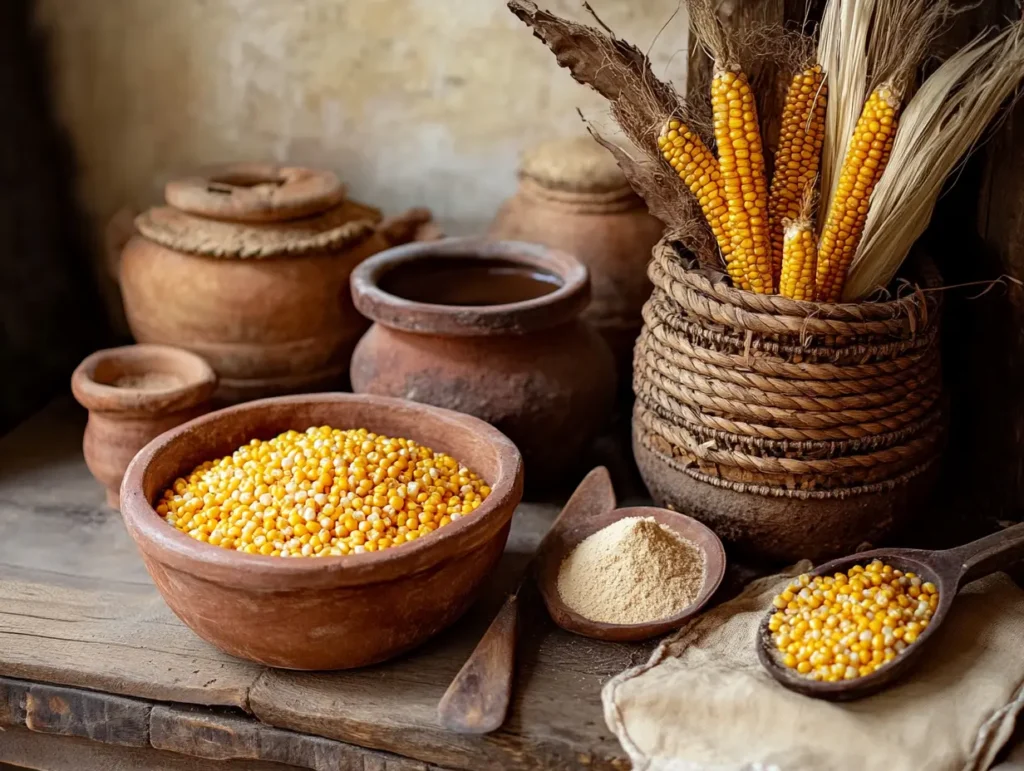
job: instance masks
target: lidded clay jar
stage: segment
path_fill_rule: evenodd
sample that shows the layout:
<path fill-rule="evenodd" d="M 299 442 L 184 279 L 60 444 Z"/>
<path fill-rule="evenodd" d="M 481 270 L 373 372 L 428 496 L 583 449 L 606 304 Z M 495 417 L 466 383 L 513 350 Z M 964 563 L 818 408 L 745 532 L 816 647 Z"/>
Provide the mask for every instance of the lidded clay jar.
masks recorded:
<path fill-rule="evenodd" d="M 166 205 L 149 209 L 134 220 L 137 233 L 125 246 L 118 271 L 128 324 L 138 342 L 176 345 L 204 356 L 219 376 L 218 400 L 231 402 L 277 394 L 333 388 L 343 384 L 352 347 L 369 324 L 353 308 L 348 289 L 349 274 L 360 261 L 398 241 L 413 237 L 416 226 L 429 220 L 429 213 L 417 209 L 382 226 L 380 211 L 346 198 L 344 187 L 333 172 L 258 164 L 237 164 L 199 176 L 172 181 L 165 188 Z"/>
<path fill-rule="evenodd" d="M 643 200 L 633 192 L 611 154 L 589 137 L 548 141 L 525 153 L 520 167 L 518 192 L 502 206 L 488 234 L 495 238 L 541 243 L 568 252 L 585 264 L 591 274 L 592 302 L 582 316 L 604 336 L 617 358 L 621 372 L 629 373 L 632 361 L 632 348 L 642 326 L 641 310 L 652 289 L 645 271 L 653 245 L 659 240 L 665 226 L 648 212 Z"/>
<path fill-rule="evenodd" d="M 581 460 L 581 455 L 609 416 L 615 393 L 615 364 L 605 341 L 579 317 L 590 297 L 587 269 L 571 255 L 537 244 L 465 238 L 396 247 L 366 260 L 352 274 L 352 291 L 357 309 L 375 322 L 358 344 L 352 357 L 351 376 L 354 392 L 400 397 L 468 413 L 491 423 L 515 442 L 524 459 L 528 486 L 548 484 Z"/>

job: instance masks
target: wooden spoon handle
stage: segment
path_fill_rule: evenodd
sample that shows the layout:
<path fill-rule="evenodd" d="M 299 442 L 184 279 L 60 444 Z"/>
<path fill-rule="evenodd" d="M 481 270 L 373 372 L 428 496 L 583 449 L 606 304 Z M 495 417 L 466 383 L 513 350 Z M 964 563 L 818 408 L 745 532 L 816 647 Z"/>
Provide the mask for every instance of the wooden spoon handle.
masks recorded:
<path fill-rule="evenodd" d="M 580 483 L 548 530 L 537 551 L 542 553 L 551 542 L 556 540 L 573 527 L 588 518 L 594 517 L 616 509 L 617 502 L 609 471 L 605 466 L 598 466 L 591 470 Z"/>
<path fill-rule="evenodd" d="M 439 721 L 445 729 L 458 733 L 482 734 L 492 732 L 502 725 L 509 705 L 513 678 L 515 641 L 517 630 L 518 604 L 517 596 L 513 593 L 507 600 L 472 653 L 451 683 L 438 704 Z"/>
<path fill-rule="evenodd" d="M 960 585 L 1010 567 L 1018 561 L 1024 559 L 1024 522 L 956 548 L 947 551 L 944 556 L 960 568 Z"/>

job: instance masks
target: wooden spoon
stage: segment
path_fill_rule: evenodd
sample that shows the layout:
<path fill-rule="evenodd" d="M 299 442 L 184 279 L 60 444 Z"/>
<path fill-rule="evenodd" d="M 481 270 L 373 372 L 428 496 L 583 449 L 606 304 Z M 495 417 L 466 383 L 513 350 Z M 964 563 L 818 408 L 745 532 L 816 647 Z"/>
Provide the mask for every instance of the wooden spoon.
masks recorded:
<path fill-rule="evenodd" d="M 562 522 L 562 527 L 544 544 L 538 557 L 540 563 L 538 585 L 552 619 L 563 629 L 587 637 L 609 641 L 637 641 L 649 639 L 677 629 L 687 620 L 700 611 L 720 585 L 725 573 L 726 557 L 722 543 L 713 531 L 695 519 L 667 509 L 652 507 L 628 507 Z M 693 603 L 671 616 L 651 622 L 632 624 L 617 624 L 594 621 L 576 613 L 562 602 L 557 586 L 558 576 L 563 560 L 586 538 L 619 520 L 631 517 L 650 517 L 693 543 L 705 554 L 704 583 Z"/>
<path fill-rule="evenodd" d="M 511 695 L 518 613 L 518 592 L 536 566 L 538 557 L 548 542 L 564 529 L 566 522 L 580 522 L 612 511 L 616 503 L 614 491 L 608 471 L 603 465 L 592 470 L 579 485 L 548 531 L 514 591 L 508 598 L 472 653 L 449 686 L 438 705 L 438 717 L 442 726 L 452 732 L 478 734 L 490 733 L 500 727 L 504 721 Z"/>
<path fill-rule="evenodd" d="M 785 687 L 811 697 L 835 701 L 846 701 L 864 697 L 882 690 L 909 670 L 945 619 L 959 589 L 969 582 L 1007 568 L 1024 557 L 1024 524 L 1019 524 L 1002 531 L 953 549 L 941 551 L 906 549 L 878 549 L 834 560 L 813 570 L 809 575 L 818 576 L 848 571 L 850 567 L 877 559 L 900 570 L 914 572 L 924 581 L 931 581 L 939 591 L 939 602 L 928 626 L 915 642 L 907 646 L 897 658 L 868 675 L 849 680 L 830 682 L 813 681 L 782 665 L 767 622 L 775 609 L 767 614 L 761 623 L 756 643 L 759 659 L 768 672 Z"/>

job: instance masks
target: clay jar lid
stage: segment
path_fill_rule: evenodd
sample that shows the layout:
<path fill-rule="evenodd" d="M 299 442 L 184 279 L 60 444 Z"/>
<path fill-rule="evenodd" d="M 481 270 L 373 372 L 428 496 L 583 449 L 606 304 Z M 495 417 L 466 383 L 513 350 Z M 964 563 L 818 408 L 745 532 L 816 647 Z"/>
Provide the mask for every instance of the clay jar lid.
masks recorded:
<path fill-rule="evenodd" d="M 408 332 L 449 336 L 477 336 L 530 333 L 567 323 L 579 315 L 590 301 L 590 283 L 587 268 L 570 254 L 537 244 L 469 237 L 411 244 L 383 251 L 363 262 L 352 272 L 351 283 L 355 306 L 365 316 L 387 327 Z M 392 285 L 401 283 L 419 286 L 418 297 L 442 289 L 447 279 L 458 280 L 460 272 L 474 275 L 474 281 L 492 282 L 484 295 L 490 297 L 501 296 L 502 272 L 517 271 L 521 276 L 542 275 L 556 288 L 538 296 L 511 302 L 448 304 L 412 299 L 388 291 Z"/>
<path fill-rule="evenodd" d="M 379 210 L 346 199 L 345 188 L 335 174 L 325 170 L 246 163 L 219 167 L 200 174 L 169 182 L 164 189 L 167 206 L 155 207 L 136 218 L 135 226 L 143 236 L 169 249 L 203 256 L 238 258 L 268 258 L 347 249 L 371 236 L 381 218 Z"/>
<path fill-rule="evenodd" d="M 83 360 L 73 373 L 71 383 L 73 394 L 80 404 L 91 411 L 118 413 L 127 418 L 167 414 L 191 408 L 209 399 L 217 385 L 217 377 L 210 365 L 201 357 L 188 351 L 164 345 L 140 344 L 96 351 Z"/>
<path fill-rule="evenodd" d="M 639 205 L 641 201 L 635 194 L 612 155 L 589 136 L 547 141 L 532 148 L 524 154 L 519 168 L 520 186 L 525 192 L 551 200 L 577 204 L 624 203 Z"/>

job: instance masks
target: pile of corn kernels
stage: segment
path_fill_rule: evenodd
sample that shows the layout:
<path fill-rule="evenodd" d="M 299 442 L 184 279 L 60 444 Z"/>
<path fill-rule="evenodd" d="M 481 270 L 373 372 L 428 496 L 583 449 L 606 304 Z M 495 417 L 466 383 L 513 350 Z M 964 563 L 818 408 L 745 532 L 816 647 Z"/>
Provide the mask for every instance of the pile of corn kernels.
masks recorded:
<path fill-rule="evenodd" d="M 903 572 L 876 560 L 865 566 L 856 565 L 847 572 L 823 577 L 800 576 L 772 601 L 777 611 L 769 618 L 769 627 L 783 664 L 812 680 L 832 682 L 866 676 L 891 661 L 916 640 L 928 626 L 939 600 L 937 588 L 911 572 Z"/>
<path fill-rule="evenodd" d="M 288 431 L 268 441 L 254 439 L 229 456 L 202 464 L 186 478 L 178 478 L 164 494 L 155 509 L 168 523 L 196 539 L 219 547 L 254 554 L 285 557 L 342 555 L 378 551 L 408 543 L 475 511 L 491 491 L 481 478 L 451 457 L 403 438 L 388 438 L 363 429 L 341 430 L 322 425 L 302 432 Z"/>

